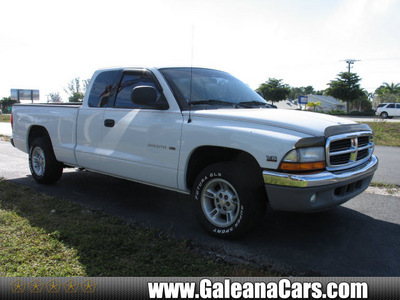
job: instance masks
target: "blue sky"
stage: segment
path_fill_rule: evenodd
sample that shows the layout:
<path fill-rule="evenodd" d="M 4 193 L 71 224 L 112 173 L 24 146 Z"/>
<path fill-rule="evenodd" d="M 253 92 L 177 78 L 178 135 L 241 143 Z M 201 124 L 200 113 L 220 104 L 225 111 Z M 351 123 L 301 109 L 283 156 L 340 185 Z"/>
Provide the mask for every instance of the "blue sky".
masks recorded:
<path fill-rule="evenodd" d="M 209 0 L 193 1 L 189 0 L 103 1 L 63 1 L 24 1 L 14 0 L 0 3 L 0 98 L 10 95 L 10 88 L 40 89 L 42 101 L 49 92 L 60 92 L 65 102 L 67 98 L 63 91 L 69 81 L 75 77 L 90 78 L 95 69 L 116 66 L 190 66 L 209 67 L 228 71 L 255 89 L 270 77 L 279 78 L 291 86 L 313 85 L 316 90 L 325 89 L 328 82 L 336 77 L 339 72 L 346 71 L 345 59 L 351 58 L 361 60 L 355 63 L 353 69 L 362 79 L 361 86 L 372 92 L 383 82 L 400 82 L 400 0 L 249 0 L 243 1 Z"/>

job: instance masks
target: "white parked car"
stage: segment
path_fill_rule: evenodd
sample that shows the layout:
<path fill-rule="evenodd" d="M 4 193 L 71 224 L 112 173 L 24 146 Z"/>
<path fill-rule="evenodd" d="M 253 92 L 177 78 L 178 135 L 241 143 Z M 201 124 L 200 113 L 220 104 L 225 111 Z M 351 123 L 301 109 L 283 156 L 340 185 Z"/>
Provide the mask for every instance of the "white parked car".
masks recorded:
<path fill-rule="evenodd" d="M 377 106 L 375 114 L 380 116 L 381 118 L 385 119 L 395 117 L 400 117 L 400 103 L 382 103 Z"/>

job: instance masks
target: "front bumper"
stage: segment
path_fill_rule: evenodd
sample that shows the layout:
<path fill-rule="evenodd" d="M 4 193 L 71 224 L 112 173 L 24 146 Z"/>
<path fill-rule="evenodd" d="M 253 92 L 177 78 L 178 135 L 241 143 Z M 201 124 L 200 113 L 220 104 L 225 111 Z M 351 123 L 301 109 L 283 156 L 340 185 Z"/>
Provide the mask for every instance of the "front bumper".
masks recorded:
<path fill-rule="evenodd" d="M 318 211 L 339 205 L 363 192 L 369 185 L 378 166 L 378 160 L 376 156 L 372 155 L 368 161 L 361 165 L 350 169 L 332 172 L 326 171 L 314 174 L 309 174 L 305 175 L 299 174 L 290 174 L 264 170 L 263 172 L 265 186 L 271 207 L 276 210 L 305 212 Z"/>

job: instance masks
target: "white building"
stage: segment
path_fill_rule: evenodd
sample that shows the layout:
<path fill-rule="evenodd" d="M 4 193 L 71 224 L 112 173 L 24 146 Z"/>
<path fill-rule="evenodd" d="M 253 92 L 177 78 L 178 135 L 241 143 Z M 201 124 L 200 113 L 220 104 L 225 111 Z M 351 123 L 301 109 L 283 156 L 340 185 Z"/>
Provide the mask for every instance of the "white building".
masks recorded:
<path fill-rule="evenodd" d="M 317 102 L 321 102 L 321 107 L 317 107 L 315 111 L 326 111 L 326 112 L 334 110 L 345 111 L 346 109 L 346 103 L 336 99 L 330 96 L 317 95 L 313 95 L 309 94 L 308 97 L 308 103 L 312 102 L 316 103 Z M 282 101 L 272 103 L 280 109 L 290 109 L 313 110 L 313 108 L 309 108 L 304 104 L 298 104 L 298 100 L 287 99 Z"/>
<path fill-rule="evenodd" d="M 316 110 L 320 110 L 328 112 L 333 110 L 344 111 L 346 110 L 346 103 L 339 100 L 331 96 L 317 95 L 308 95 L 308 102 L 321 102 L 321 107 L 316 109 Z"/>

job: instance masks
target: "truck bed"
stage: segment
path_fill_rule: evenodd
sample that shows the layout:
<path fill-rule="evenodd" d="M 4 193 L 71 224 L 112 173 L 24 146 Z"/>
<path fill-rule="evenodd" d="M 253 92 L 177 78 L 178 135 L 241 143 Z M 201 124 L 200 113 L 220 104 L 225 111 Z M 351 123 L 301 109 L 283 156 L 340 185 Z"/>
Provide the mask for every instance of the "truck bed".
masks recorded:
<path fill-rule="evenodd" d="M 60 161 L 74 165 L 76 164 L 74 153 L 74 149 L 76 144 L 76 129 L 78 112 L 82 103 L 50 103 L 48 104 L 15 104 L 15 109 L 13 109 L 14 128 L 13 129 L 13 141 L 16 147 L 24 152 L 29 153 L 28 140 L 28 133 L 34 130 L 35 126 L 40 126 L 47 129 L 51 139 L 56 158 Z"/>

